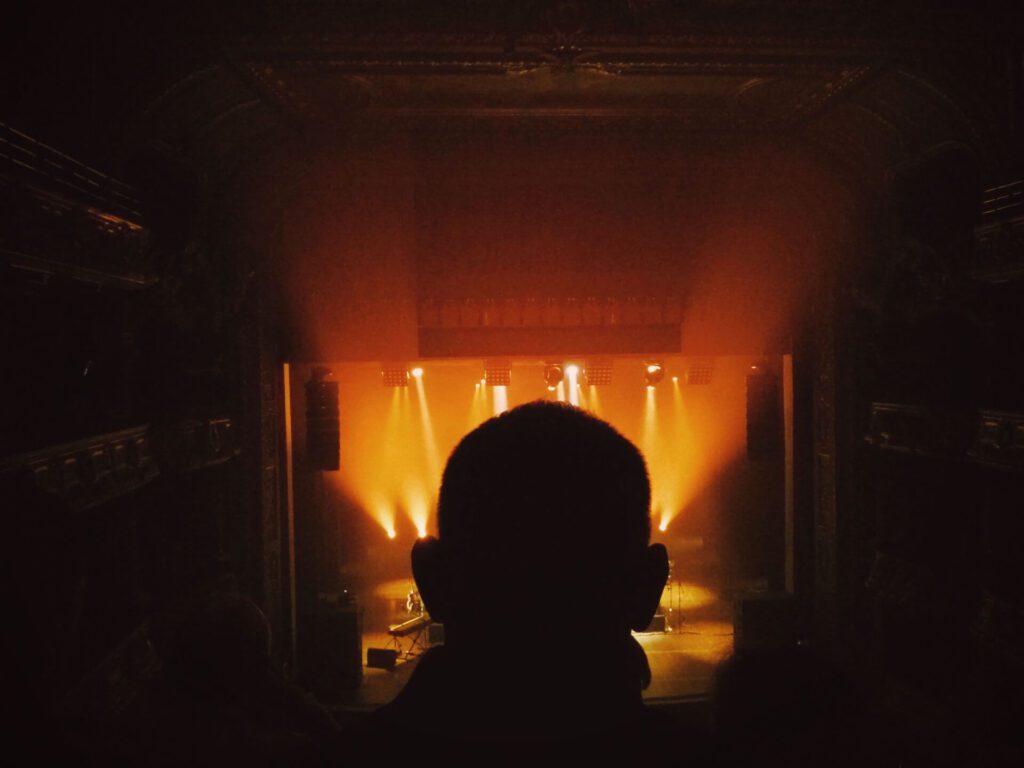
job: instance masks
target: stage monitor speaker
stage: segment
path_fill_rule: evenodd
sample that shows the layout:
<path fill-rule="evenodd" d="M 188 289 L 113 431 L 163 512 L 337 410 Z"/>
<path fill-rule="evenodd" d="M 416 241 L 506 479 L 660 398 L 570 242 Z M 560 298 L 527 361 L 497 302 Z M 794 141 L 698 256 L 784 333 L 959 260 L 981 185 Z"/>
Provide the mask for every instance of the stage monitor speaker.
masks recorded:
<path fill-rule="evenodd" d="M 432 647 L 433 646 L 443 644 L 445 640 L 444 625 L 433 621 L 427 628 L 427 637 L 428 645 Z"/>
<path fill-rule="evenodd" d="M 747 455 L 750 460 L 781 458 L 784 448 L 782 391 L 779 373 L 758 365 L 747 377 L 747 399 L 746 403 L 747 431 Z"/>
<path fill-rule="evenodd" d="M 327 380 L 332 371 L 324 367 L 313 368 L 311 379 L 305 384 L 306 400 L 307 457 L 310 468 L 334 472 L 340 468 L 340 431 L 338 401 L 338 382 Z"/>
<path fill-rule="evenodd" d="M 394 670 L 396 665 L 398 652 L 394 649 L 368 648 L 366 665 L 370 668 L 384 669 L 389 671 Z"/>
<path fill-rule="evenodd" d="M 354 603 L 342 603 L 332 595 L 321 595 L 310 608 L 299 616 L 298 639 L 298 663 L 300 678 L 323 701 L 331 703 L 338 701 L 343 692 L 357 689 L 362 683 L 362 615 L 360 608 Z"/>

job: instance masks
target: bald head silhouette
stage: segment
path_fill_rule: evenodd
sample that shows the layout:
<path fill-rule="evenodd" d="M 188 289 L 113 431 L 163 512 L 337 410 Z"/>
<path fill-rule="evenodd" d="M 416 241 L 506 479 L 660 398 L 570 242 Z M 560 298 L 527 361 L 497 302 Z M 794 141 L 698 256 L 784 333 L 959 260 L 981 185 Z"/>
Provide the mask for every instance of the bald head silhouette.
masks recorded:
<path fill-rule="evenodd" d="M 645 463 L 637 448 L 607 423 L 578 408 L 564 404 L 539 401 L 520 406 L 491 419 L 464 437 L 450 456 L 442 480 L 438 511 L 438 537 L 420 540 L 413 549 L 413 571 L 430 614 L 446 625 L 446 644 L 459 652 L 483 644 L 493 649 L 508 634 L 520 655 L 554 642 L 554 634 L 571 626 L 598 649 L 621 644 L 632 630 L 645 629 L 657 607 L 667 574 L 667 556 L 662 545 L 650 546 L 650 488 Z"/>

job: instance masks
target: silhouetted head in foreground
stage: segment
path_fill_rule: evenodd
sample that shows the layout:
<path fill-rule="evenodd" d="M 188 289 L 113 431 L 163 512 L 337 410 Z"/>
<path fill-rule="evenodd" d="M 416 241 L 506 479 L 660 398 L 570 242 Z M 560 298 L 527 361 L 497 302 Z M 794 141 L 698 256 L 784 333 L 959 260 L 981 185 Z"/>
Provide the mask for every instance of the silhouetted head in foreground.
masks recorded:
<path fill-rule="evenodd" d="M 438 513 L 439 537 L 420 540 L 413 549 L 413 572 L 431 617 L 445 624 L 446 655 L 454 667 L 465 670 L 475 666 L 483 700 L 509 709 L 536 695 L 527 706 L 538 713 L 560 699 L 581 711 L 600 708 L 604 713 L 640 704 L 640 693 L 648 675 L 644 655 L 629 633 L 647 627 L 658 605 L 667 574 L 667 556 L 663 545 L 650 545 L 649 480 L 641 453 L 611 426 L 578 408 L 550 402 L 533 402 L 490 419 L 465 437 L 451 454 L 441 484 Z M 473 688 L 472 675 L 461 680 Z"/>

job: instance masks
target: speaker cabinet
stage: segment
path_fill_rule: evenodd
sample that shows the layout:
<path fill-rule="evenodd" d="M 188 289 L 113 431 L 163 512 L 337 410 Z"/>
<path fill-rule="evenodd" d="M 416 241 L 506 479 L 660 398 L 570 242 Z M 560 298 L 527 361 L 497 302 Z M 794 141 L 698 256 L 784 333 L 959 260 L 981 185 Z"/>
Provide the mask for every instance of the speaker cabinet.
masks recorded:
<path fill-rule="evenodd" d="M 445 640 L 444 625 L 433 621 L 427 628 L 427 635 L 428 645 L 432 647 L 433 646 L 443 644 Z"/>
<path fill-rule="evenodd" d="M 779 373 L 759 365 L 747 377 L 746 425 L 747 429 L 747 455 L 750 460 L 781 458 L 784 450 L 782 387 Z"/>
<path fill-rule="evenodd" d="M 345 604 L 324 600 L 318 600 L 313 611 L 300 617 L 298 655 L 298 663 L 301 681 L 312 689 L 319 699 L 329 703 L 336 702 L 344 691 L 357 689 L 362 683 L 362 663 L 361 610 L 354 604 Z"/>
<path fill-rule="evenodd" d="M 340 467 L 340 430 L 338 400 L 338 383 L 327 379 L 332 374 L 328 368 L 318 367 L 313 369 L 312 378 L 305 384 L 306 402 L 307 453 L 308 465 L 313 469 L 327 471 L 337 471 Z"/>

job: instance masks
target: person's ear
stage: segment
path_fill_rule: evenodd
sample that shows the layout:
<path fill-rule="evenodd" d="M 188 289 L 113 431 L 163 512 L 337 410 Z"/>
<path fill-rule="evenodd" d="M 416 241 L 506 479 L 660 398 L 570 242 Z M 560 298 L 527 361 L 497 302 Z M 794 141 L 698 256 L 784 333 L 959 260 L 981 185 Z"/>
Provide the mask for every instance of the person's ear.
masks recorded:
<path fill-rule="evenodd" d="M 669 570 L 667 549 L 661 544 L 651 544 L 639 559 L 632 579 L 631 602 L 628 615 L 630 628 L 635 631 L 644 631 L 650 624 L 658 608 L 668 577 Z"/>
<path fill-rule="evenodd" d="M 433 620 L 440 623 L 448 621 L 450 613 L 451 593 L 450 579 L 447 578 L 448 564 L 444 554 L 444 548 L 441 541 L 434 537 L 430 536 L 419 539 L 414 543 L 411 554 L 411 561 L 413 576 L 425 607 Z"/>

